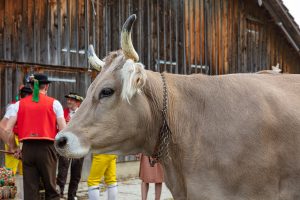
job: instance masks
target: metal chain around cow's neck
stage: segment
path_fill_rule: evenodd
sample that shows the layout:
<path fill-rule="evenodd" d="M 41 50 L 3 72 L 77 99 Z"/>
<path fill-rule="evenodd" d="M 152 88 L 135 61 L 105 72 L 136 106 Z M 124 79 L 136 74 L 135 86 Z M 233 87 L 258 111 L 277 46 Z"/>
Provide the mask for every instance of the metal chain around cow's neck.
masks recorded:
<path fill-rule="evenodd" d="M 163 106 L 162 111 L 163 123 L 160 129 L 159 136 L 157 143 L 155 147 L 154 152 L 150 158 L 149 156 L 149 162 L 152 167 L 158 162 L 162 160 L 162 158 L 169 157 L 169 145 L 171 134 L 171 132 L 167 122 L 167 118 L 168 100 L 168 95 L 166 82 L 165 77 L 163 73 L 161 73 L 162 80 L 163 84 Z"/>

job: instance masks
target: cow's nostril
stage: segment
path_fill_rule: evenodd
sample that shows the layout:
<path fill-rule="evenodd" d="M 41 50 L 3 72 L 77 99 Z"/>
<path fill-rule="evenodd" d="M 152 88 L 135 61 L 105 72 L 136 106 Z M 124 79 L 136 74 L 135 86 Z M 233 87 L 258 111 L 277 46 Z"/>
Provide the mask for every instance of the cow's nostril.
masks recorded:
<path fill-rule="evenodd" d="M 60 148 L 63 148 L 67 143 L 67 137 L 63 137 L 59 138 L 56 142 L 57 142 L 57 146 Z"/>

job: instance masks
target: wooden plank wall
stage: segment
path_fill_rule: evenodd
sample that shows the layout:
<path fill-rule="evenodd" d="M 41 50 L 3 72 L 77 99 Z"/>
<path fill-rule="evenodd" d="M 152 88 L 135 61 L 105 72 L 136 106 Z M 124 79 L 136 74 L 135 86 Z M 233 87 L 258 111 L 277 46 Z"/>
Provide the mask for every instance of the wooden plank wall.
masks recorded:
<path fill-rule="evenodd" d="M 100 57 L 105 57 L 109 51 L 119 49 L 119 39 L 121 26 L 130 14 L 136 13 L 138 18 L 133 30 L 133 41 L 141 60 L 145 64 L 147 69 L 187 74 L 194 73 L 205 73 L 204 67 L 209 67 L 209 74 L 220 74 L 242 72 L 252 72 L 262 69 L 266 69 L 279 63 L 286 72 L 297 72 L 299 68 L 299 57 L 285 38 L 280 29 L 275 23 L 265 9 L 252 0 L 228 0 L 224 1 L 210 0 L 176 0 L 172 1 L 164 0 L 96 0 L 94 4 L 89 0 L 47 0 L 43 1 L 33 0 L 0 0 L 0 60 L 51 65 L 81 67 L 87 67 L 87 61 L 85 53 L 89 44 L 92 43 Z"/>
<path fill-rule="evenodd" d="M 0 59 L 5 60 L 30 63 L 34 63 L 54 65 L 79 67 L 86 66 L 85 49 L 87 43 L 84 39 L 87 33 L 85 23 L 85 1 L 81 0 L 48 0 L 44 1 L 32 0 L 18 0 L 14 1 L 6 0 L 0 0 L 0 7 Z"/>
<path fill-rule="evenodd" d="M 133 42 L 142 62 L 145 64 L 146 68 L 156 71 L 168 71 L 174 73 L 185 73 L 182 60 L 183 56 L 183 19 L 183 6 L 182 1 L 172 1 L 171 3 L 167 0 L 139 0 L 135 1 L 131 0 L 126 0 L 122 1 L 118 0 L 106 0 L 102 1 L 96 1 L 95 6 L 97 16 L 102 14 L 103 18 L 95 17 L 95 30 L 91 30 L 94 34 L 95 38 L 94 42 L 96 49 L 100 48 L 99 57 L 103 57 L 113 50 L 119 49 L 120 32 L 122 25 L 130 14 L 136 13 L 138 19 L 133 29 Z"/>
<path fill-rule="evenodd" d="M 184 44 L 185 48 L 184 57 L 186 65 L 185 73 L 194 73 L 201 72 L 201 66 L 209 66 L 209 74 L 216 74 L 237 73 L 254 72 L 265 69 L 270 69 L 278 63 L 285 73 L 299 73 L 300 69 L 300 56 L 290 44 L 285 36 L 264 7 L 259 7 L 256 1 L 248 0 L 243 1 L 239 0 L 229 0 L 225 1 L 209 0 L 190 0 L 184 2 L 185 37 Z"/>

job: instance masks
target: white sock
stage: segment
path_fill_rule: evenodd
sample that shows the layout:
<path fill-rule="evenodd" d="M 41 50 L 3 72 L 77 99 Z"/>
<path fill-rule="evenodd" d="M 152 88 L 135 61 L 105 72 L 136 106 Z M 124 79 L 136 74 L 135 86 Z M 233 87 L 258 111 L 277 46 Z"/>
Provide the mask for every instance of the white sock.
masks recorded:
<path fill-rule="evenodd" d="M 88 194 L 89 200 L 100 200 L 100 195 L 99 186 L 90 186 L 92 187 L 88 187 Z"/>
<path fill-rule="evenodd" d="M 118 192 L 117 187 L 117 183 L 115 184 L 109 185 L 107 188 L 108 196 L 108 200 L 117 200 L 117 194 Z"/>

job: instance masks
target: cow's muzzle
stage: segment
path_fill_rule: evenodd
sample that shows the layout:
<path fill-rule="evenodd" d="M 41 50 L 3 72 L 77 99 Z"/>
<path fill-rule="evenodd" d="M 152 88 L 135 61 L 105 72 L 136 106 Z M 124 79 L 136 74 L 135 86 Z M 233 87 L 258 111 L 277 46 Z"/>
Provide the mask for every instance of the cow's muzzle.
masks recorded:
<path fill-rule="evenodd" d="M 59 154 L 65 157 L 74 158 L 79 158 L 84 156 L 88 153 L 90 149 L 90 145 L 86 142 L 84 142 L 81 138 L 81 140 L 74 134 L 71 132 L 59 132 L 55 138 L 55 142 L 54 145 L 56 149 Z"/>
<path fill-rule="evenodd" d="M 64 137 L 60 137 L 56 142 L 57 147 L 60 148 L 64 148 L 66 146 L 67 142 L 67 138 L 63 136 Z"/>

